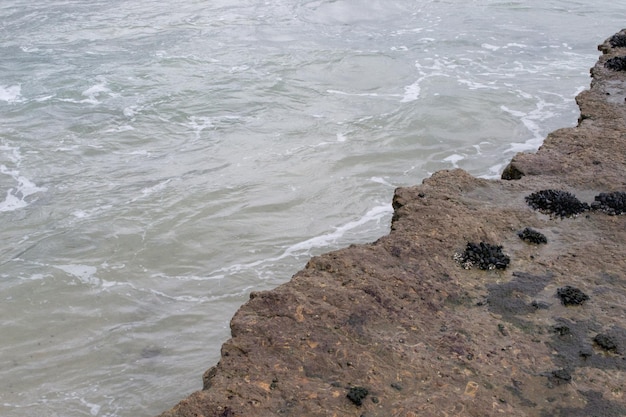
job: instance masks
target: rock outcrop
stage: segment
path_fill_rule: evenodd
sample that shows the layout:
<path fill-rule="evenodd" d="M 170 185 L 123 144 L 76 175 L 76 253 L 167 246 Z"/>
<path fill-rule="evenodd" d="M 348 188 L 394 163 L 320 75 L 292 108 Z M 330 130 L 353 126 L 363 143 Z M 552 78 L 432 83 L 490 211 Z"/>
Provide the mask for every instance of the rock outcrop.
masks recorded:
<path fill-rule="evenodd" d="M 477 179 L 461 170 L 437 172 L 418 186 L 397 189 L 393 201 L 394 212 L 390 234 L 371 244 L 357 245 L 314 258 L 288 282 L 270 291 L 254 292 L 231 320 L 232 338 L 223 345 L 219 363 L 204 373 L 204 387 L 160 417 L 309 416 L 594 416 L 613 417 L 626 416 L 626 216 L 608 204 L 623 205 L 626 188 L 626 69 L 619 65 L 626 55 L 626 29 L 599 46 L 603 54 L 592 70 L 591 88 L 576 97 L 581 111 L 578 127 L 557 130 L 549 135 L 537 153 L 515 155 L 500 180 Z"/>

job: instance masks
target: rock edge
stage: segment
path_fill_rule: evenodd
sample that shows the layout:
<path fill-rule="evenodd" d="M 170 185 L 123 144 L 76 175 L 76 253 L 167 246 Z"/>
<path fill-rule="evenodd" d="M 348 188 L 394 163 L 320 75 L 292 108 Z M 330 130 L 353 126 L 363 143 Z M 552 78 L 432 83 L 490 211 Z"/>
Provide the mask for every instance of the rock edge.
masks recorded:
<path fill-rule="evenodd" d="M 204 387 L 159 417 L 312 416 L 592 416 L 626 416 L 626 216 L 591 210 L 567 218 L 534 211 L 524 198 L 540 190 L 563 190 L 590 205 L 599 194 L 626 190 L 626 73 L 616 65 L 626 54 L 625 29 L 598 46 L 603 53 L 591 71 L 591 88 L 576 97 L 581 113 L 578 126 L 551 132 L 537 153 L 515 155 L 499 180 L 476 179 L 462 170 L 439 171 L 418 186 L 397 189 L 393 199 L 394 212 L 390 233 L 371 244 L 353 246 L 313 258 L 288 282 L 270 291 L 253 292 L 231 321 L 232 338 L 222 345 L 220 361 L 203 375 Z M 464 268 L 457 259 L 469 242 L 499 245 L 510 259 L 505 269 Z M 539 245 L 522 240 L 517 234 L 527 227 L 547 237 L 547 243 Z M 561 302 L 558 295 L 580 293 L 582 302 L 573 305 Z"/>

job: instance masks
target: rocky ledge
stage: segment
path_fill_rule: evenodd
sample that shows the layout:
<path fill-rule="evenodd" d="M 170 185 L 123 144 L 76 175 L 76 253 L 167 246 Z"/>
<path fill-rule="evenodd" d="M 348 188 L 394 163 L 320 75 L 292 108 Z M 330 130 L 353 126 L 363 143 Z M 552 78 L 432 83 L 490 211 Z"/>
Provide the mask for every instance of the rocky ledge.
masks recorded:
<path fill-rule="evenodd" d="M 394 213 L 390 234 L 371 244 L 357 245 L 314 258 L 288 282 L 270 291 L 254 292 L 231 320 L 232 338 L 223 345 L 219 363 L 204 373 L 203 387 L 160 417 L 309 416 L 594 416 L 613 417 L 626 416 L 626 215 L 626 144 L 626 29 L 598 46 L 603 53 L 592 70 L 591 88 L 576 97 L 581 113 L 577 127 L 553 131 L 536 154 L 516 154 L 499 180 L 477 179 L 460 170 L 438 172 L 418 186 L 397 189 L 393 201 Z"/>

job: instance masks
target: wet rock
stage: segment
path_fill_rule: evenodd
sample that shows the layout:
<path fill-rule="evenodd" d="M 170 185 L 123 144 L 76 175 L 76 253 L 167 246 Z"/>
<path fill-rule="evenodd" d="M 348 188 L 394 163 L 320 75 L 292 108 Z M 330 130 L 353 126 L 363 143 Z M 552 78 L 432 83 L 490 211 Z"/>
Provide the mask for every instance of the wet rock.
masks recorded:
<path fill-rule="evenodd" d="M 601 348 L 607 351 L 616 351 L 617 349 L 617 344 L 615 340 L 615 339 L 608 335 L 604 334 L 598 334 L 593 339 L 596 344 Z"/>
<path fill-rule="evenodd" d="M 367 396 L 369 392 L 366 388 L 358 386 L 355 386 L 350 388 L 348 392 L 347 397 L 351 402 L 358 406 L 361 406 L 363 401 Z"/>
<path fill-rule="evenodd" d="M 590 209 L 588 204 L 581 202 L 571 193 L 562 190 L 546 189 L 531 194 L 525 198 L 528 205 L 534 209 L 546 214 L 562 218 L 573 217 Z"/>
<path fill-rule="evenodd" d="M 483 270 L 506 269 L 510 262 L 510 258 L 502 252 L 502 246 L 494 245 L 483 242 L 478 243 L 468 242 L 465 251 L 462 253 L 456 253 L 455 258 L 465 269 L 469 269 L 476 267 Z"/>
<path fill-rule="evenodd" d="M 565 384 L 571 382 L 572 378 L 571 373 L 568 369 L 559 369 L 552 371 L 548 377 L 550 381 L 551 382 L 555 385 L 560 385 Z"/>
<path fill-rule="evenodd" d="M 604 212 L 610 215 L 618 215 L 626 213 L 626 192 L 617 192 L 606 193 L 602 193 L 594 197 L 595 202 L 591 204 L 591 209 L 595 210 L 599 210 Z"/>
<path fill-rule="evenodd" d="M 571 334 L 571 331 L 568 325 L 558 324 L 554 326 L 553 325 L 552 330 L 553 332 L 560 336 L 566 336 Z"/>
<path fill-rule="evenodd" d="M 585 301 L 589 300 L 589 296 L 587 295 L 579 289 L 571 286 L 565 286 L 557 290 L 557 295 L 561 300 L 562 304 L 566 306 L 573 305 L 582 305 Z"/>
<path fill-rule="evenodd" d="M 487 299 L 488 310 L 502 317 L 502 319 L 525 331 L 528 331 L 536 327 L 527 320 L 531 314 L 537 312 L 537 300 L 530 301 L 538 295 L 553 278 L 552 274 L 540 275 L 535 275 L 519 272 L 513 272 L 511 280 L 491 284 L 487 285 L 488 294 Z M 498 324 L 498 331 L 505 336 L 506 327 L 502 324 Z"/>
<path fill-rule="evenodd" d="M 585 404 L 584 408 L 571 407 L 564 407 L 556 409 L 549 413 L 542 414 L 541 417 L 622 417 L 626 416 L 626 407 L 622 404 L 610 401 L 608 398 L 604 398 L 603 394 L 598 391 L 582 391 L 581 389 L 580 394 L 585 400 Z"/>
<path fill-rule="evenodd" d="M 608 59 L 605 63 L 605 67 L 613 71 L 626 71 L 626 56 L 617 56 L 619 57 L 615 57 Z"/>
<path fill-rule="evenodd" d="M 523 240 L 531 243 L 538 244 L 543 244 L 547 243 L 547 239 L 545 235 L 533 229 L 527 227 L 518 233 L 518 236 Z"/>
<path fill-rule="evenodd" d="M 551 329 L 552 339 L 548 344 L 553 351 L 554 364 L 562 368 L 572 370 L 581 367 L 611 370 L 626 371 L 626 362 L 621 355 L 594 355 L 594 349 L 603 348 L 594 341 L 590 340 L 589 334 L 602 327 L 602 323 L 592 319 L 581 319 L 574 321 L 562 318 L 556 318 L 557 325 Z M 611 340 L 616 346 L 614 353 L 619 353 L 620 346 L 626 335 L 626 331 L 619 327 L 613 327 L 610 331 L 604 334 L 610 335 L 610 341 L 601 339 L 599 343 L 606 343 L 609 348 Z M 562 332 L 556 331 L 557 327 L 564 330 Z"/>
<path fill-rule="evenodd" d="M 501 179 L 506 180 L 518 180 L 522 178 L 525 174 L 518 169 L 514 164 L 509 164 L 504 170 L 502 174 L 501 175 Z"/>
<path fill-rule="evenodd" d="M 535 300 L 534 299 L 531 303 L 531 307 L 537 310 L 541 309 L 545 310 L 549 308 L 551 306 L 547 303 Z"/>
<path fill-rule="evenodd" d="M 582 347 L 579 352 L 579 356 L 584 359 L 586 359 L 590 358 L 593 354 L 593 352 L 591 348 L 587 347 Z"/>

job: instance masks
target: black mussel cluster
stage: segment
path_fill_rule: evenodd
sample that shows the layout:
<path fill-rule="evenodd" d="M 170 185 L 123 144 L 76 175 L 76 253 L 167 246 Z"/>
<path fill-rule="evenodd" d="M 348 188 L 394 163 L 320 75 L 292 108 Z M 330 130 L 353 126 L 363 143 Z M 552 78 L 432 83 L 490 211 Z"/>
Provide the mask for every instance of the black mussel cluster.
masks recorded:
<path fill-rule="evenodd" d="M 613 47 L 626 47 L 626 35 L 620 33 L 616 33 L 618 34 L 613 35 L 609 40 L 610 45 Z"/>
<path fill-rule="evenodd" d="M 538 244 L 546 244 L 547 240 L 546 236 L 539 232 L 531 228 L 527 227 L 518 233 L 518 236 L 523 240 L 531 243 Z"/>
<path fill-rule="evenodd" d="M 535 192 L 525 197 L 525 201 L 531 208 L 554 217 L 573 217 L 590 210 L 602 211 L 610 215 L 618 215 L 626 213 L 626 192 L 617 191 L 608 193 L 601 193 L 595 197 L 595 202 L 591 205 L 581 201 L 574 195 L 567 191 L 552 189 L 548 189 Z M 476 267 L 483 270 L 506 269 L 510 262 L 510 258 L 502 252 L 502 247 L 483 242 L 478 243 L 468 242 L 464 251 L 455 253 L 454 259 L 466 269 Z M 583 304 L 589 297 L 578 289 L 567 286 L 558 290 L 558 295 L 564 305 Z M 527 227 L 517 233 L 520 239 L 533 244 L 547 244 L 547 239 L 545 235 L 529 227 Z"/>
<path fill-rule="evenodd" d="M 493 245 L 483 242 L 478 243 L 468 242 L 465 251 L 457 256 L 458 260 L 465 269 L 469 269 L 473 267 L 477 267 L 483 270 L 506 269 L 510 262 L 510 258 L 502 252 L 502 246 Z"/>
<path fill-rule="evenodd" d="M 626 212 L 626 192 L 622 192 L 616 191 L 617 192 L 606 193 L 602 193 L 596 196 L 593 204 L 592 202 L 591 208 L 594 210 L 600 210 L 610 215 L 619 215 Z"/>
<path fill-rule="evenodd" d="M 626 56 L 617 56 L 619 57 L 614 57 L 607 60 L 604 65 L 607 68 L 614 71 L 626 71 Z"/>
<path fill-rule="evenodd" d="M 562 304 L 566 306 L 573 305 L 580 305 L 589 300 L 589 296 L 577 288 L 569 286 L 565 286 L 557 289 L 557 295 L 561 300 Z"/>
<path fill-rule="evenodd" d="M 525 198 L 528 205 L 534 209 L 546 214 L 552 215 L 556 217 L 572 217 L 589 210 L 589 205 L 580 201 L 572 194 L 568 192 L 560 190 L 549 189 L 539 191 L 531 194 Z"/>
<path fill-rule="evenodd" d="M 356 386 L 350 388 L 347 397 L 351 402 L 358 406 L 362 405 L 363 401 L 369 393 L 367 389 L 363 387 Z"/>

